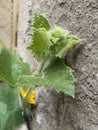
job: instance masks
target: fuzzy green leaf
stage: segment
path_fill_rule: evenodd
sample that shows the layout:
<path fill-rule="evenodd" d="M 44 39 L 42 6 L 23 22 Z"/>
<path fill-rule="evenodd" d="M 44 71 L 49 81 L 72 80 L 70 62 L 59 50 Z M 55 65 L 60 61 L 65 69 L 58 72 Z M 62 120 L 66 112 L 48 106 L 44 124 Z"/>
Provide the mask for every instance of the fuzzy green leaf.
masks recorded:
<path fill-rule="evenodd" d="M 66 42 L 67 44 L 68 45 L 64 44 L 65 46 L 60 50 L 56 56 L 61 57 L 63 56 L 61 55 L 65 53 L 63 52 L 65 52 L 69 49 L 73 47 L 73 46 L 79 42 L 80 42 L 80 39 L 77 37 L 72 35 L 68 35 L 70 36 L 67 36 L 65 44 Z M 63 41 L 62 40 L 62 42 L 63 42 Z"/>
<path fill-rule="evenodd" d="M 7 107 L 5 103 L 4 102 L 0 102 L 0 116 L 3 115 L 5 115 L 7 112 Z"/>
<path fill-rule="evenodd" d="M 42 62 L 45 58 L 45 56 L 46 58 L 48 54 L 50 58 L 60 57 L 61 58 L 64 53 L 71 48 L 81 40 L 77 37 L 69 34 L 71 33 L 67 30 L 65 30 L 59 27 L 55 27 L 54 29 L 47 31 L 43 28 L 35 29 L 34 28 L 33 34 L 31 36 L 31 43 L 28 48 L 30 49 L 38 61 Z"/>
<path fill-rule="evenodd" d="M 34 76 L 30 75 L 29 76 L 23 75 L 25 76 L 20 76 L 18 81 L 17 84 L 18 85 L 23 87 L 30 86 L 34 88 L 34 87 L 38 86 L 42 86 L 42 85 L 55 88 L 57 91 L 57 92 L 61 91 L 65 93 L 66 94 L 70 95 L 70 96 L 74 97 L 74 84 L 75 80 L 73 75 L 72 73 L 72 69 L 69 67 L 64 65 L 64 64 L 63 60 L 62 60 L 58 58 L 56 58 L 56 59 L 52 61 L 52 62 L 46 70 L 44 75 L 41 77 Z"/>
<path fill-rule="evenodd" d="M 29 45 L 28 49 L 30 49 L 38 61 L 43 61 L 47 55 L 49 50 L 48 50 L 51 44 L 51 42 L 50 42 L 48 37 L 47 32 L 44 28 L 39 28 L 41 29 L 34 29 L 34 31 L 32 35 L 30 36 L 32 36 L 32 40 L 30 45 Z"/>
<path fill-rule="evenodd" d="M 42 15 L 35 13 L 34 12 L 33 19 L 33 25 L 32 23 L 31 27 L 36 28 L 45 28 L 47 30 L 51 29 L 50 28 L 50 26 L 48 20 Z"/>
<path fill-rule="evenodd" d="M 21 57 L 20 59 L 20 56 L 15 52 L 11 51 L 8 49 L 0 42 L 0 49 L 1 47 L 0 52 L 0 79 L 5 82 L 12 86 L 14 86 L 16 82 L 19 75 L 28 74 L 30 74 L 30 70 L 28 64 L 24 63 L 23 62 Z"/>
<path fill-rule="evenodd" d="M 45 78 L 47 79 L 51 82 L 51 86 L 53 86 L 58 92 L 60 91 L 64 92 L 64 93 L 69 95 L 73 97 L 74 97 L 74 84 L 75 80 L 72 72 L 74 71 L 69 67 L 65 65 L 63 60 L 58 58 L 56 58 L 50 65 L 47 69 L 45 73 Z"/>
<path fill-rule="evenodd" d="M 3 113 L 5 114 L 1 115 L 3 114 L 0 114 L 0 130 L 12 130 L 16 127 L 23 122 L 24 118 L 23 120 L 22 110 L 20 108 L 18 98 L 18 94 L 17 96 L 14 92 L 13 94 L 13 89 L 8 86 L 2 86 L 4 87 L 0 88 L 0 102 L 4 102 L 2 103 L 6 105 L 4 105 L 0 106 L 0 113 L 1 111 L 1 106 L 3 110 L 4 108 Z"/>
<path fill-rule="evenodd" d="M 48 83 L 46 79 L 41 77 L 30 75 L 21 75 L 18 80 L 16 85 L 19 86 L 24 87 L 28 87 L 28 86 L 33 88 L 44 85 L 48 85 Z"/>
<path fill-rule="evenodd" d="M 70 35 L 69 31 L 65 30 L 61 29 L 63 28 L 55 27 L 54 29 L 49 31 L 49 36 L 51 37 L 49 37 L 53 44 L 52 45 L 50 48 L 51 56 L 60 57 L 61 58 L 64 53 L 65 52 L 69 49 L 73 47 L 73 45 L 74 45 L 80 41 L 81 40 L 77 37 L 72 35 Z"/>

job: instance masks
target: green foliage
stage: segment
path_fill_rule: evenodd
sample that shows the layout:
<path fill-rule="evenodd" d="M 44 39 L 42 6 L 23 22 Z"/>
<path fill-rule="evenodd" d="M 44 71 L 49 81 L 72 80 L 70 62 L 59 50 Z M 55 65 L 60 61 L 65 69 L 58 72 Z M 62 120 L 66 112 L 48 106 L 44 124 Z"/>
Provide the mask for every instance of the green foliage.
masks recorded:
<path fill-rule="evenodd" d="M 31 38 L 32 42 L 31 45 L 27 48 L 32 50 L 32 52 L 38 61 L 43 61 L 45 57 L 46 57 L 49 52 L 48 48 L 50 47 L 51 43 L 49 40 L 46 30 L 43 28 L 39 28 L 41 29 L 34 29 L 32 36 L 31 34 L 32 40 Z"/>
<path fill-rule="evenodd" d="M 0 42 L 0 49 L 1 47 L 0 52 L 0 79 L 5 82 L 12 86 L 13 87 L 15 86 L 18 76 L 24 74 L 30 74 L 30 70 L 28 65 L 27 63 L 23 63 L 22 59 L 16 52 L 9 50 Z"/>
<path fill-rule="evenodd" d="M 31 35 L 31 43 L 28 48 L 31 50 L 37 60 L 41 62 L 41 66 L 38 72 L 38 75 L 42 74 L 43 71 L 44 73 L 45 74 L 41 76 L 43 77 L 29 76 L 20 76 L 18 83 L 19 84 L 22 86 L 24 85 L 27 86 L 38 86 L 42 85 L 55 87 L 54 88 L 58 91 L 62 91 L 67 94 L 74 97 L 74 77 L 72 73 L 72 69 L 66 66 L 65 67 L 62 59 L 60 62 L 60 60 L 66 51 L 67 51 L 81 40 L 79 38 L 75 36 L 70 34 L 70 32 L 59 27 L 56 27 L 52 29 L 48 28 L 48 30 L 46 27 L 47 23 L 47 19 L 44 17 L 38 14 L 36 14 L 33 19 L 32 27 L 33 31 L 33 32 Z M 49 65 L 50 66 L 46 65 L 48 61 L 49 63 L 50 61 Z M 41 21 L 44 23 L 42 27 Z M 58 57 L 60 58 L 57 58 Z M 45 67 L 46 66 L 48 67 Z"/>
<path fill-rule="evenodd" d="M 15 92 L 14 94 L 14 89 L 13 89 L 6 85 L 7 86 L 2 86 L 4 87 L 0 88 L 0 130 L 12 130 L 17 126 L 22 123 L 24 119 L 23 118 L 22 111 L 20 107 L 18 97 L 16 96 L 18 96 Z"/>
<path fill-rule="evenodd" d="M 70 34 L 67 30 L 64 30 L 58 27 L 55 27 L 52 31 L 51 29 L 49 33 L 50 35 L 50 41 L 53 43 L 51 47 L 50 48 L 51 56 L 60 57 L 61 58 L 64 53 L 74 45 L 80 41 L 80 39 L 78 37 L 71 35 Z"/>
<path fill-rule="evenodd" d="M 6 115 L 7 111 L 7 107 L 5 103 L 4 102 L 0 102 L 0 116 L 5 115 Z"/>
<path fill-rule="evenodd" d="M 37 28 L 45 28 L 47 30 L 51 29 L 50 28 L 49 22 L 48 21 L 44 16 L 40 14 L 34 13 L 33 16 L 33 22 L 31 26 L 31 27 L 39 29 Z"/>
<path fill-rule="evenodd" d="M 66 94 L 70 95 L 70 96 L 74 97 L 74 84 L 75 80 L 72 73 L 72 69 L 64 64 L 63 60 L 62 60 L 58 58 L 56 58 L 56 59 L 52 61 L 52 62 L 45 71 L 44 75 L 42 77 L 29 75 L 20 76 L 20 77 L 17 83 L 18 83 L 17 85 L 22 87 L 26 87 L 29 86 L 34 88 L 36 85 L 36 87 L 44 85 L 45 86 L 52 87 L 56 89 L 58 91 L 56 92 L 62 91 Z"/>
<path fill-rule="evenodd" d="M 37 14 L 35 15 L 34 16 L 32 25 L 33 33 L 31 35 L 31 43 L 28 48 L 29 49 L 31 50 L 35 57 L 38 61 L 42 62 L 44 58 L 48 55 L 48 59 L 50 57 L 52 58 L 59 57 L 61 58 L 64 53 L 74 45 L 80 41 L 81 40 L 77 37 L 69 34 L 71 33 L 67 30 L 65 30 L 59 27 L 56 27 L 52 29 L 51 30 L 49 26 L 48 30 L 46 27 L 48 26 L 47 23 L 47 19 L 41 15 Z"/>
<path fill-rule="evenodd" d="M 8 86 L 4 86 L 4 87 L 0 89 L 0 129 L 3 130 L 12 130 L 24 120 L 23 117 L 22 112 L 24 112 L 26 105 L 27 101 L 26 99 L 27 97 L 30 93 L 32 88 L 43 86 L 50 87 L 54 88 L 57 92 L 61 91 L 73 97 L 74 97 L 74 85 L 75 79 L 73 75 L 73 70 L 69 67 L 65 65 L 63 57 L 64 53 L 80 41 L 80 39 L 74 35 L 70 35 L 70 32 L 61 28 L 57 27 L 50 29 L 50 26 L 47 19 L 42 15 L 38 14 L 34 14 L 32 26 L 31 24 L 33 31 L 31 35 L 31 42 L 28 48 L 33 54 L 38 61 L 40 61 L 40 66 L 33 75 L 30 71 L 29 65 L 26 63 L 24 63 L 22 59 L 17 53 L 6 48 L 4 44 L 0 41 L 0 81 L 2 81 L 8 84 Z M 21 99 L 23 108 L 20 108 L 18 96 L 20 87 L 26 87 L 28 88 L 27 93 L 24 98 Z"/>
<path fill-rule="evenodd" d="M 22 109 L 20 108 L 18 96 L 17 94 L 19 94 L 19 88 L 16 88 L 16 84 L 17 80 L 20 75 L 29 74 L 31 73 L 28 64 L 23 62 L 21 57 L 17 53 L 6 48 L 5 45 L 2 44 L 2 42 L 0 42 L 0 77 L 1 81 L 2 81 L 8 84 L 11 87 L 5 86 L 3 86 L 0 90 L 0 130 L 12 130 L 18 125 L 22 123 L 23 121 Z"/>

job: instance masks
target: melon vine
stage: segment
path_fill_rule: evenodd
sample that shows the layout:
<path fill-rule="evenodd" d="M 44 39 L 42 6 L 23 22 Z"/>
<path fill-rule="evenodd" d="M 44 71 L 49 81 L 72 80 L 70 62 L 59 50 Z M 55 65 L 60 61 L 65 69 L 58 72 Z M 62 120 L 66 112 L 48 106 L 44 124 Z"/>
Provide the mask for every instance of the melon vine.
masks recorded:
<path fill-rule="evenodd" d="M 28 46 L 27 49 L 29 49 L 32 53 L 35 58 L 40 62 L 40 65 L 37 70 L 33 73 L 32 73 L 28 64 L 29 63 L 24 63 L 22 59 L 17 52 L 14 51 L 9 49 L 0 41 L 0 79 L 4 84 L 2 88 L 0 88 L 0 129 L 3 130 L 15 130 L 13 129 L 24 121 L 24 112 L 27 106 L 26 104 L 31 102 L 31 103 L 35 104 L 34 98 L 33 100 L 31 99 L 35 96 L 31 94 L 36 94 L 31 90 L 33 90 L 37 87 L 43 86 L 47 87 L 51 87 L 57 91 L 58 92 L 63 92 L 68 95 L 74 97 L 74 85 L 75 79 L 73 73 L 73 69 L 66 65 L 64 61 L 64 53 L 67 51 L 76 44 L 79 43 L 80 39 L 77 36 L 71 35 L 69 31 L 56 26 L 53 29 L 50 25 L 47 19 L 42 15 L 38 14 L 34 14 L 33 16 L 33 20 L 31 25 L 32 33 L 30 34 L 31 38 L 31 42 Z M 19 103 L 19 99 L 18 96 L 20 93 L 20 88 L 21 90 L 21 95 L 22 107 Z"/>

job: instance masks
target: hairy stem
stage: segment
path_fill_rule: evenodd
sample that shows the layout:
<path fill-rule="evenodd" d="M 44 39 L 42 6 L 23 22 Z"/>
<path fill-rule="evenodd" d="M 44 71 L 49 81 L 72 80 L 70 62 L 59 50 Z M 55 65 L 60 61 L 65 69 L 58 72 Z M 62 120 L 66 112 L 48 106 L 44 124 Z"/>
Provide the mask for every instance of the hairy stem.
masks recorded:
<path fill-rule="evenodd" d="M 49 57 L 49 53 L 47 56 L 41 64 L 38 71 L 38 75 L 40 76 L 44 67 L 44 66 L 46 62 Z"/>

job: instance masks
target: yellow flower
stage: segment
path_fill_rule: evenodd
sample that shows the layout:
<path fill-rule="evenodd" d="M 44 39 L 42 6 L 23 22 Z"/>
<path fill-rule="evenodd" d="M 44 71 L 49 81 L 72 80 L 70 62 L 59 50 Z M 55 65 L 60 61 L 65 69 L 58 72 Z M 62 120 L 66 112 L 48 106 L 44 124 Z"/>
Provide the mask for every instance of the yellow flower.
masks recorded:
<path fill-rule="evenodd" d="M 22 97 L 24 97 L 26 93 L 27 89 L 25 88 L 20 88 L 20 93 Z"/>
<path fill-rule="evenodd" d="M 36 103 L 35 98 L 35 92 L 36 91 L 32 90 L 29 95 L 27 99 L 27 102 L 31 104 L 35 104 Z M 27 89 L 25 88 L 20 88 L 20 93 L 23 98 L 26 94 L 27 92 Z"/>
<path fill-rule="evenodd" d="M 35 92 L 36 91 L 32 90 L 29 95 L 27 101 L 27 102 L 31 104 L 35 104 Z"/>

